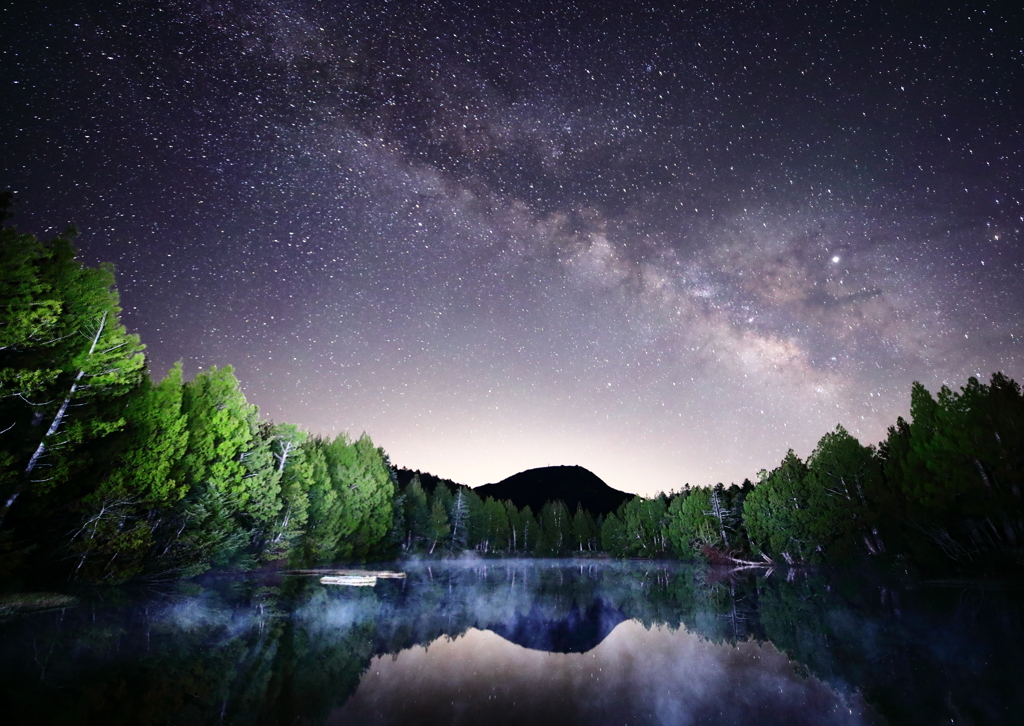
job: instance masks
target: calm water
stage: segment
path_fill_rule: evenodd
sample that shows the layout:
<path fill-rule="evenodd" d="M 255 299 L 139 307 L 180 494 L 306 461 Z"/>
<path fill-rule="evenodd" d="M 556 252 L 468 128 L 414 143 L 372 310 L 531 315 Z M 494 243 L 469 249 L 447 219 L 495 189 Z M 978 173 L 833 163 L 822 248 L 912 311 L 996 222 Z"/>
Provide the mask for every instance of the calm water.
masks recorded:
<path fill-rule="evenodd" d="M 405 564 L 406 580 L 382 580 L 373 588 L 324 586 L 317 577 L 289 575 L 217 578 L 165 588 L 79 591 L 74 606 L 8 617 L 0 623 L 0 692 L 5 723 L 99 724 L 295 724 L 537 724 L 857 724 L 1022 723 L 1024 707 L 1024 591 L 1015 586 L 956 582 L 900 584 L 870 578 L 793 572 L 730 572 L 670 564 L 554 561 L 476 562 Z"/>

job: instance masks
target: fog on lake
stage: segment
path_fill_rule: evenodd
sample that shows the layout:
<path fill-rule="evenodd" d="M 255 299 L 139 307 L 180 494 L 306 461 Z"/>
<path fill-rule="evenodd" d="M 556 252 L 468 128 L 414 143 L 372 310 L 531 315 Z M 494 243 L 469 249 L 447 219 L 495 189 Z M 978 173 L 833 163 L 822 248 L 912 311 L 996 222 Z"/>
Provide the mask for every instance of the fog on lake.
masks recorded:
<path fill-rule="evenodd" d="M 16 723 L 267 723 L 402 724 L 409 723 L 724 724 L 1011 723 L 1024 706 L 1015 677 L 1024 671 L 1022 590 L 1012 584 L 897 582 L 868 574 L 846 575 L 808 570 L 727 570 L 671 563 L 588 560 L 478 560 L 401 562 L 407 576 L 363 588 L 321 584 L 319 573 L 271 573 L 217 577 L 165 587 L 81 590 L 46 611 L 7 608 L 0 624 L 0 694 Z"/>

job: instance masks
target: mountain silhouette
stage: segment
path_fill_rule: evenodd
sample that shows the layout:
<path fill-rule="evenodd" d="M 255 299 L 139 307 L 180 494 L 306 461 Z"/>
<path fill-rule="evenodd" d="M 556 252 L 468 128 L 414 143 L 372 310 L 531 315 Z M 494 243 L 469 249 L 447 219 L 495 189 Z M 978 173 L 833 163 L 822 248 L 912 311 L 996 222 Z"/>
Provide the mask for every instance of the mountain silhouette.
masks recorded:
<path fill-rule="evenodd" d="M 559 500 L 565 502 L 571 514 L 580 505 L 594 517 L 614 512 L 622 503 L 631 499 L 633 495 L 612 488 L 592 472 L 580 466 L 550 466 L 523 471 L 498 482 L 477 487 L 473 490 L 482 498 L 492 497 L 496 500 L 511 500 L 519 509 L 529 505 L 533 513 L 539 513 L 545 502 Z"/>
<path fill-rule="evenodd" d="M 627 619 L 623 612 L 597 597 L 583 609 L 575 601 L 563 619 L 551 620 L 545 617 L 536 604 L 528 614 L 516 613 L 506 623 L 492 624 L 486 627 L 508 641 L 529 649 L 558 653 L 585 653 L 597 646 L 620 623 Z"/>

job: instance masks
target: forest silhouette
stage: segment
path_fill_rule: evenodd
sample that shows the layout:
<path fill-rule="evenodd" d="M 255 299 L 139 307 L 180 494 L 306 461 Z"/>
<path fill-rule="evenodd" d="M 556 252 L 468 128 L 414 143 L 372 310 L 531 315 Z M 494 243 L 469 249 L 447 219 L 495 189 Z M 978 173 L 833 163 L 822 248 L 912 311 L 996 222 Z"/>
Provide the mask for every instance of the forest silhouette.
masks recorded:
<path fill-rule="evenodd" d="M 692 486 L 648 498 L 595 489 L 596 476 L 579 467 L 552 468 L 539 485 L 535 471 L 529 504 L 513 493 L 516 477 L 477 490 L 421 472 L 396 469 L 368 435 L 314 436 L 293 424 L 266 421 L 246 399 L 230 366 L 209 368 L 188 380 L 179 362 L 160 381 L 151 377 L 140 338 L 124 330 L 112 266 L 88 267 L 76 258 L 72 230 L 44 242 L 4 225 L 0 240 L 0 570 L 11 582 L 51 579 L 110 583 L 190 577 L 215 568 L 233 570 L 473 553 L 488 557 L 559 556 L 666 558 L 745 566 L 859 565 L 868 562 L 899 571 L 971 571 L 1021 567 L 1024 530 L 1024 398 L 1017 382 L 998 372 L 986 384 L 972 377 L 958 392 L 944 386 L 935 396 L 916 382 L 910 392 L 909 419 L 899 418 L 879 445 L 863 445 L 841 425 L 824 434 L 805 461 L 790 450 L 779 464 L 738 485 Z M 0 199 L 0 215 L 6 220 L 10 194 Z"/>

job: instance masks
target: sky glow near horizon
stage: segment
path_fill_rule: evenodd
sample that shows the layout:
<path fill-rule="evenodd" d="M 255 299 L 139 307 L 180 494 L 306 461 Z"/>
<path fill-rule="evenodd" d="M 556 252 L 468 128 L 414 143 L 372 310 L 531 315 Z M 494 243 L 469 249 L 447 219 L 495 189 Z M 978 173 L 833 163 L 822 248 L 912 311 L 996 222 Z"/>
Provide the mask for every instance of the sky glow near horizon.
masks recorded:
<path fill-rule="evenodd" d="M 1021 87 L 1024 44 L 999 4 L 900 10 L 890 3 L 856 2 L 831 10 L 814 3 L 691 3 L 671 11 L 646 6 L 405 3 L 296 2 L 64 3 L 0 11 L 7 47 L 1 52 L 0 185 L 16 191 L 14 225 L 46 237 L 74 222 L 85 261 L 117 264 L 125 324 L 146 343 L 154 377 L 182 358 L 188 376 L 209 365 L 233 364 L 247 395 L 266 416 L 325 434 L 368 431 L 396 463 L 476 486 L 548 464 L 580 464 L 621 490 L 644 494 L 749 477 L 778 463 L 790 447 L 803 457 L 839 422 L 866 443 L 877 443 L 898 415 L 907 415 L 911 381 L 955 387 L 998 370 L 1022 379 L 1024 185 Z"/>

